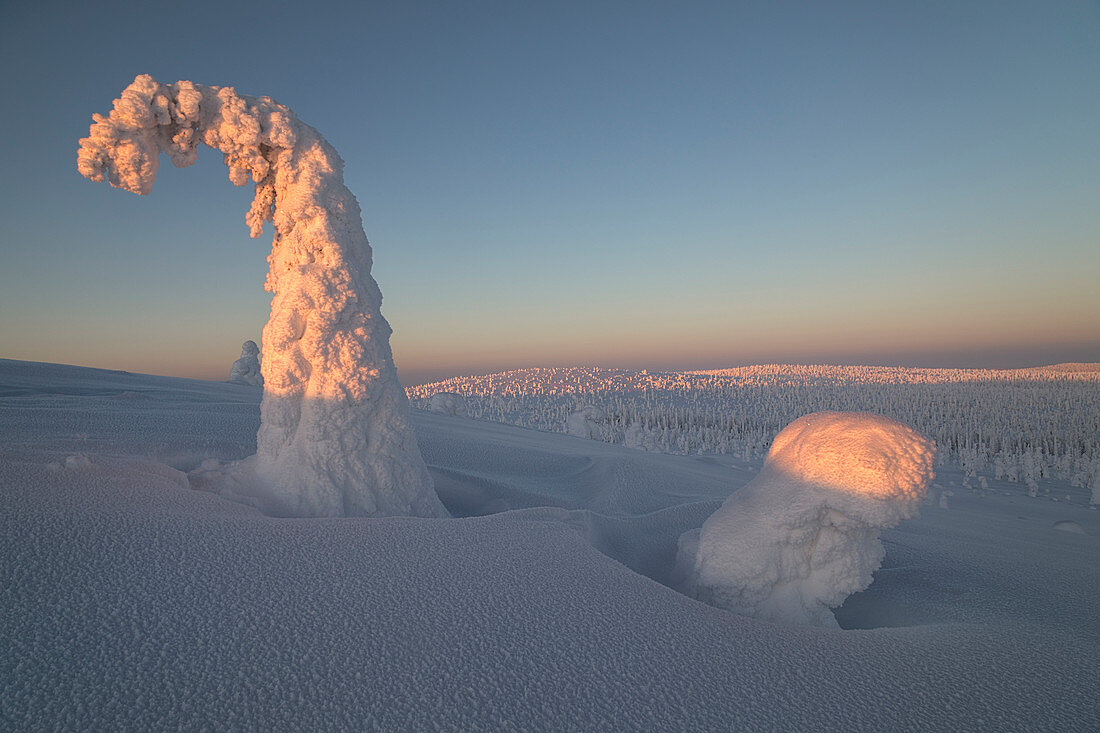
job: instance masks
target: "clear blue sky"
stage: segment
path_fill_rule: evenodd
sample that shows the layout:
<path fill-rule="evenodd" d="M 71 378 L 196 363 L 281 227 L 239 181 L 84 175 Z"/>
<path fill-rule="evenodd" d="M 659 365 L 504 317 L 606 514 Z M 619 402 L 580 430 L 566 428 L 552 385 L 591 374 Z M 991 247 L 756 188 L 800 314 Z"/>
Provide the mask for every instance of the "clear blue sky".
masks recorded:
<path fill-rule="evenodd" d="M 704 368 L 777 361 L 1009 366 L 1071 360 L 1100 361 L 1100 5 L 1094 2 L 647 3 L 643 2 L 53 3 L 0 3 L 0 109 L 3 121 L 0 191 L 0 356 L 224 379 L 243 339 L 258 339 L 270 303 L 262 288 L 271 235 L 250 241 L 243 223 L 252 189 L 234 189 L 218 156 L 208 150 L 192 168 L 177 170 L 164 160 L 153 195 L 143 198 L 82 179 L 75 170 L 76 141 L 136 74 L 234 87 L 245 94 L 274 96 L 323 133 L 346 160 L 345 181 L 361 202 L 403 380 L 535 365 L 593 364 L 656 368 Z"/>

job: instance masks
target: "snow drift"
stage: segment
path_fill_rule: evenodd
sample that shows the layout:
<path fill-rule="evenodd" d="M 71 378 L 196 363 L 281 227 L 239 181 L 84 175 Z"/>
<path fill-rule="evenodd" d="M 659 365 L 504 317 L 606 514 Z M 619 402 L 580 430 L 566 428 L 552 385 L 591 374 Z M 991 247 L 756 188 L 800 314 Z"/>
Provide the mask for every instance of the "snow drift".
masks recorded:
<path fill-rule="evenodd" d="M 885 553 L 878 532 L 916 514 L 932 476 L 935 447 L 931 440 L 899 422 L 873 414 L 824 412 L 807 415 L 790 423 L 775 439 L 759 476 L 733 495 L 698 529 L 684 534 L 680 540 L 679 563 L 686 577 L 685 590 L 697 599 L 745 615 L 783 623 L 837 627 L 830 609 L 842 604 L 847 596 L 868 586 Z"/>
<path fill-rule="evenodd" d="M 194 163 L 199 142 L 222 152 L 233 184 L 255 183 L 255 196 L 246 220 L 253 238 L 260 235 L 265 221 L 272 221 L 275 231 L 265 288 L 274 294 L 270 318 L 262 334 L 264 391 L 256 455 L 227 472 L 223 494 L 241 496 L 270 514 L 302 516 L 379 515 L 445 515 L 411 431 L 407 398 L 397 379 L 389 342 L 391 329 L 380 313 L 381 293 L 370 273 L 373 255 L 362 227 L 359 204 L 343 183 L 341 158 L 317 131 L 298 120 L 293 111 L 269 98 L 243 96 L 230 87 L 205 86 L 186 81 L 163 85 L 143 74 L 124 90 L 108 116 L 94 115 L 89 137 L 81 139 L 77 165 L 82 175 L 141 195 L 151 192 L 162 151 L 180 168 Z"/>
<path fill-rule="evenodd" d="M 230 382 L 263 387 L 263 380 L 259 357 L 260 352 L 256 342 L 247 339 L 242 345 L 241 356 L 232 364 L 229 380 Z"/>

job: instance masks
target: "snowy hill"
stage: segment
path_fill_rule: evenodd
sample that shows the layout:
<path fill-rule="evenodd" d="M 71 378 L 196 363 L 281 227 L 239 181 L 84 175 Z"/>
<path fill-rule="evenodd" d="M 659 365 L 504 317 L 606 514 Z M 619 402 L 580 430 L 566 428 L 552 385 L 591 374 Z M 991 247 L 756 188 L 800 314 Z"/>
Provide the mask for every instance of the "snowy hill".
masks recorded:
<path fill-rule="evenodd" d="M 701 524 L 728 495 L 754 477 L 760 461 L 722 455 L 668 455 L 463 417 L 414 411 L 416 435 L 441 498 L 455 519 L 276 519 L 190 487 L 185 473 L 208 459 L 233 460 L 254 452 L 260 393 L 247 386 L 0 360 L 0 619 L 0 729 L 296 729 L 471 730 L 1100 730 L 1095 692 L 1100 686 L 1100 513 L 1087 507 L 1088 491 L 1053 477 L 1040 479 L 1043 496 L 1029 497 L 1021 484 L 982 475 L 987 487 L 967 489 L 963 470 L 944 466 L 922 515 L 882 534 L 887 555 L 871 586 L 835 612 L 842 630 L 782 626 L 756 621 L 695 602 L 666 586 L 679 534 Z"/>
<path fill-rule="evenodd" d="M 921 369 L 896 367 L 769 365 L 694 372 L 656 372 L 583 367 L 528 369 L 480 376 L 460 377 L 406 389 L 416 406 L 429 410 L 432 396 L 445 392 L 463 397 L 466 415 L 542 430 L 575 434 L 646 450 L 680 454 L 732 454 L 748 460 L 762 458 L 778 430 L 800 416 L 817 411 L 866 411 L 891 417 L 912 426 L 937 441 L 939 464 L 960 466 L 975 480 L 980 476 L 1034 485 L 1047 478 L 1100 490 L 1100 364 L 1063 364 L 1047 367 L 1007 370 L 971 369 Z"/>

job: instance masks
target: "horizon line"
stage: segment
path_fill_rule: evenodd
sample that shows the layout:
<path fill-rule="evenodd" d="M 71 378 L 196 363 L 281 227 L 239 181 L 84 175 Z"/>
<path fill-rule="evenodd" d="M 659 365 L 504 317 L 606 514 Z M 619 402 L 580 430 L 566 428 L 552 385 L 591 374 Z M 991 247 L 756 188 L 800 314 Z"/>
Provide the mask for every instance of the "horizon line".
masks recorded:
<path fill-rule="evenodd" d="M 565 366 L 545 366 L 535 365 L 491 371 L 463 373 L 432 380 L 401 383 L 404 388 L 422 387 L 439 384 L 452 380 L 496 376 L 519 372 L 539 370 L 580 370 L 593 369 L 607 371 L 643 373 L 648 374 L 705 374 L 732 370 L 762 367 L 797 367 L 866 368 L 962 372 L 979 371 L 1014 372 L 1063 367 L 1080 367 L 1076 371 L 1100 371 L 1100 362 L 1078 361 L 1066 361 L 1017 367 L 947 367 L 909 366 L 902 364 L 892 364 L 776 361 L 733 365 L 722 367 L 678 369 L 615 367 L 592 364 L 577 364 Z M 160 374 L 108 367 L 10 358 L 0 356 L 0 361 L 67 367 L 108 372 L 120 375 L 134 375 L 222 383 L 230 380 L 207 379 L 200 377 Z"/>

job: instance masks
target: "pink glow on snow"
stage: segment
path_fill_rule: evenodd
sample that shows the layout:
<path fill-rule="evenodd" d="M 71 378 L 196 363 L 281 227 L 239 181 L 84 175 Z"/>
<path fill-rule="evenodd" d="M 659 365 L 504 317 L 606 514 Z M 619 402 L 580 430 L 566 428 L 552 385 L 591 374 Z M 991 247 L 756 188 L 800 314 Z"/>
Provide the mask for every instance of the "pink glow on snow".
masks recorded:
<path fill-rule="evenodd" d="M 882 416 L 859 413 L 822 412 L 804 416 L 793 422 L 775 437 L 766 461 L 766 469 L 784 473 L 802 482 L 830 490 L 882 499 L 921 500 L 932 474 L 935 446 L 933 442 L 908 426 Z"/>

